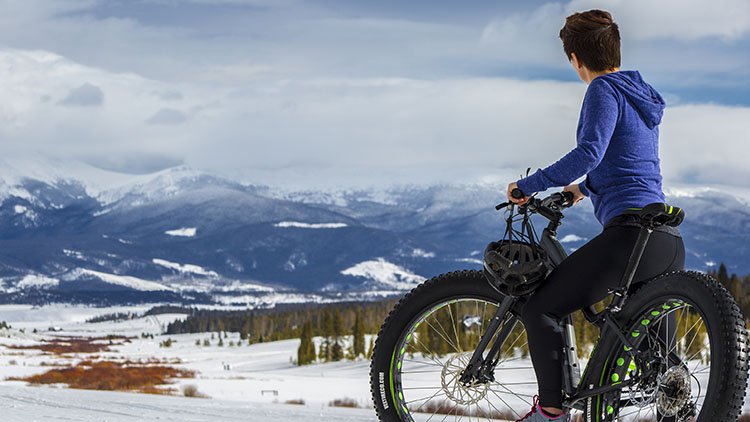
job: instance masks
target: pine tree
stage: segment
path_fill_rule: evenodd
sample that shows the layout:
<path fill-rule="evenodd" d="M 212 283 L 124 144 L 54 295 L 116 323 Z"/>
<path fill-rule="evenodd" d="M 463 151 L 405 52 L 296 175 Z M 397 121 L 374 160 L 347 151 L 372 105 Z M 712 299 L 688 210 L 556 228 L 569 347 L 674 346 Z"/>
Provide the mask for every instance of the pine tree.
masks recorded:
<path fill-rule="evenodd" d="M 355 358 L 365 354 L 365 330 L 363 318 L 361 309 L 357 309 L 353 330 L 353 334 L 352 347 L 353 354 L 352 358 Z"/>
<path fill-rule="evenodd" d="M 246 319 L 242 329 L 240 333 L 240 339 L 243 340 L 247 340 L 251 331 L 251 323 L 250 318 Z"/>
<path fill-rule="evenodd" d="M 369 341 L 369 345 L 367 349 L 367 355 L 366 355 L 368 359 L 371 359 L 374 351 L 374 347 L 375 339 L 373 336 Z"/>
<path fill-rule="evenodd" d="M 322 326 L 323 341 L 320 348 L 319 355 L 319 359 L 322 361 L 327 362 L 331 361 L 332 357 L 332 337 L 334 332 L 333 325 L 333 319 L 330 311 L 326 309 L 323 312 L 323 328 Z"/>
<path fill-rule="evenodd" d="M 718 280 L 722 285 L 726 287 L 727 286 L 729 281 L 729 277 L 727 269 L 725 264 L 722 262 L 719 267 L 718 276 L 717 274 Z"/>
<path fill-rule="evenodd" d="M 333 343 L 331 349 L 331 361 L 339 361 L 344 358 L 344 351 L 342 345 L 341 337 L 343 333 L 343 319 L 340 311 L 338 309 L 334 311 L 332 320 L 333 328 Z"/>
<path fill-rule="evenodd" d="M 300 366 L 312 363 L 315 359 L 315 346 L 313 342 L 312 324 L 309 320 L 303 326 L 300 337 L 300 345 L 298 349 L 298 357 L 297 361 L 299 366 Z"/>

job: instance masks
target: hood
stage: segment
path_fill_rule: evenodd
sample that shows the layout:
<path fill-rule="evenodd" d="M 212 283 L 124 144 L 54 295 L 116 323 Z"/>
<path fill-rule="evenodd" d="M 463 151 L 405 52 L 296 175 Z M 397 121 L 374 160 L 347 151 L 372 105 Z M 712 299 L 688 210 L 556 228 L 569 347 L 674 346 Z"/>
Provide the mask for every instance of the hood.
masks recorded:
<path fill-rule="evenodd" d="M 665 107 L 665 103 L 662 97 L 652 86 L 645 82 L 638 71 L 619 71 L 600 76 L 608 82 L 626 98 L 630 105 L 634 107 L 648 127 L 652 129 L 660 123 L 663 115 L 663 111 Z"/>

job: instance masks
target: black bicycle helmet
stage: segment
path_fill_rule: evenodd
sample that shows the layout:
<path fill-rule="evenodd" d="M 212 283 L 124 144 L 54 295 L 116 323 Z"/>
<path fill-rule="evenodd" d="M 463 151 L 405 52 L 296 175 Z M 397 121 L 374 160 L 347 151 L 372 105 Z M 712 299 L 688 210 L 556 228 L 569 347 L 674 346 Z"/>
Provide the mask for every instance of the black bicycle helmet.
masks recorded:
<path fill-rule="evenodd" d="M 540 248 L 533 246 L 526 242 L 502 240 L 502 241 L 488 243 L 484 253 L 484 272 L 491 285 L 501 293 L 511 296 L 522 296 L 533 292 L 540 284 L 548 272 L 544 251 Z"/>

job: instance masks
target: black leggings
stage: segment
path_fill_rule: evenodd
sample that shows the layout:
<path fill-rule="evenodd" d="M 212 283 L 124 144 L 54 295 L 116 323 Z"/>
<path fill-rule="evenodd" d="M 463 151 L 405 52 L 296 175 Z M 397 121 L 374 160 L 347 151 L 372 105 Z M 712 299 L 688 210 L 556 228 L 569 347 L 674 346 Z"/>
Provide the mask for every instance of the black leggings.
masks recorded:
<path fill-rule="evenodd" d="M 562 394 L 563 336 L 559 320 L 573 312 L 605 299 L 609 289 L 615 288 L 619 283 L 639 232 L 640 228 L 632 226 L 613 226 L 607 228 L 600 234 L 574 252 L 552 271 L 541 287 L 531 295 L 524 306 L 521 318 L 526 328 L 531 356 L 539 387 L 539 404 L 544 407 L 562 407 Z M 684 245 L 681 238 L 664 232 L 654 231 L 648 242 L 634 278 L 634 284 L 668 271 L 683 269 L 685 256 Z"/>

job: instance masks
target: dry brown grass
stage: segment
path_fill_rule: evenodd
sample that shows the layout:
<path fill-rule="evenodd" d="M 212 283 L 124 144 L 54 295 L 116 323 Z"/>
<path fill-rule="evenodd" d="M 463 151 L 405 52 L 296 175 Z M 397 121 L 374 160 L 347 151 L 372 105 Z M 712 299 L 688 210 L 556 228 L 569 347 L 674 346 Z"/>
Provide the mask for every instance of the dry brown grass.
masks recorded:
<path fill-rule="evenodd" d="M 199 391 L 197 386 L 193 384 L 189 384 L 187 385 L 183 385 L 182 388 L 182 392 L 185 397 L 200 398 L 207 398 L 209 397 L 205 394 Z"/>
<path fill-rule="evenodd" d="M 335 399 L 329 402 L 329 406 L 332 407 L 339 407 L 356 408 L 360 407 L 359 403 L 357 400 L 350 398 L 338 398 L 340 399 Z"/>
<path fill-rule="evenodd" d="M 21 378 L 9 378 L 8 380 L 26 381 L 32 384 L 65 384 L 72 388 L 99 390 L 126 391 L 131 391 L 154 394 L 172 394 L 174 389 L 162 387 L 171 383 L 174 378 L 189 378 L 195 375 L 192 371 L 156 364 L 131 363 L 104 361 L 84 361 L 72 367 L 52 369 L 42 374 Z"/>
<path fill-rule="evenodd" d="M 39 350 L 48 354 L 61 355 L 76 353 L 96 353 L 110 351 L 110 346 L 119 345 L 130 342 L 130 338 L 121 336 L 107 336 L 105 337 L 61 337 L 42 341 L 41 343 L 32 345 L 7 345 L 7 349 L 24 350 Z"/>
<path fill-rule="evenodd" d="M 304 405 L 305 403 L 306 402 L 302 399 L 289 399 L 291 400 L 287 400 L 283 403 L 287 404 L 298 405 Z"/>

